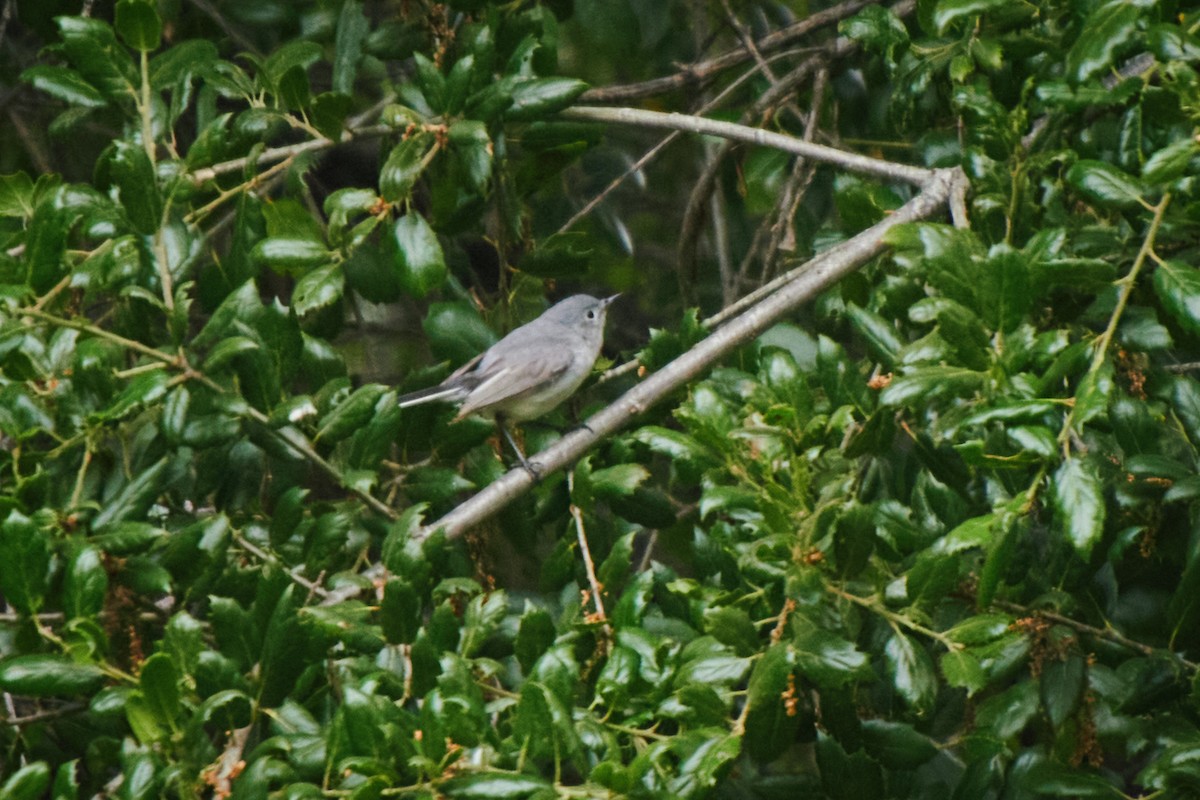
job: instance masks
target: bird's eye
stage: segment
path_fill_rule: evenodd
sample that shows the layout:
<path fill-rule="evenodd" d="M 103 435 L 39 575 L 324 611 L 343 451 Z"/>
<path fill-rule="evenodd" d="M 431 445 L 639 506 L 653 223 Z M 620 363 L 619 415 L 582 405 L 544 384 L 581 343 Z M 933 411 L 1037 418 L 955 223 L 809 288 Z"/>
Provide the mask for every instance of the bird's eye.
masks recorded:
<path fill-rule="evenodd" d="M 590 310 L 586 312 L 586 315 L 588 319 L 595 319 L 596 317 L 596 313 L 594 310 Z"/>

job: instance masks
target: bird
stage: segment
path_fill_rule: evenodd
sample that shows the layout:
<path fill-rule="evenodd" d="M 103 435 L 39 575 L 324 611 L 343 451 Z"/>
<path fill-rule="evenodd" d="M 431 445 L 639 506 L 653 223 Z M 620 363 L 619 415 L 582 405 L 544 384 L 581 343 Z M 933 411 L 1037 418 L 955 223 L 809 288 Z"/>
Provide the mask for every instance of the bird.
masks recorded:
<path fill-rule="evenodd" d="M 580 293 L 569 297 L 552 306 L 535 319 L 515 329 L 438 384 L 400 397 L 397 402 L 401 408 L 432 402 L 456 403 L 459 407 L 455 422 L 473 414 L 494 420 L 516 453 L 523 467 L 537 478 L 536 472 L 508 430 L 506 423 L 531 420 L 550 412 L 575 392 L 591 372 L 602 346 L 607 309 L 619 294 L 601 299 Z"/>

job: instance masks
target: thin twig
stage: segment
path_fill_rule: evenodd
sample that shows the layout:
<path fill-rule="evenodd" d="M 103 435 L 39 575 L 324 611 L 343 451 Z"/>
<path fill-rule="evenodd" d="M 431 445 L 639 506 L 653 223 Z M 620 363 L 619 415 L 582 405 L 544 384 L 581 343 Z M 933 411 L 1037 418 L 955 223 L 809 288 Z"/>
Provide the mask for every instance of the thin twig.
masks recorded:
<path fill-rule="evenodd" d="M 709 60 L 685 66 L 676 74 L 639 83 L 595 88 L 581 95 L 580 102 L 592 104 L 627 102 L 707 82 L 724 70 L 751 60 L 752 54 L 743 46 Z M 766 51 L 787 45 L 823 27 L 837 23 L 873 3 L 868 0 L 850 0 L 837 6 L 812 14 L 806 18 L 765 36 L 756 43 L 759 51 Z M 914 0 L 904 0 L 893 9 L 894 13 L 903 15 L 900 8 L 906 4 L 912 5 Z"/>
<path fill-rule="evenodd" d="M 598 205 L 629 178 L 642 170 L 662 152 L 665 148 L 683 135 L 682 131 L 671 131 L 649 150 L 635 161 L 594 197 L 585 204 L 566 222 L 560 227 L 557 233 L 564 233 L 590 214 Z M 695 110 L 695 114 L 706 114 L 715 109 L 737 89 L 760 73 L 757 67 L 740 75 L 711 99 Z M 767 62 L 794 56 L 802 51 L 793 51 L 777 54 L 767 58 Z"/>
<path fill-rule="evenodd" d="M 196 170 L 191 175 L 192 184 L 200 185 L 221 175 L 242 170 L 251 164 L 269 164 L 304 153 L 321 151 L 360 138 L 386 135 L 396 130 L 388 125 L 374 125 L 344 132 L 340 139 L 336 141 L 328 138 L 312 139 L 289 145 L 266 149 L 256 156 L 249 156 L 218 163 L 209 167 Z"/>
<path fill-rule="evenodd" d="M 1191 672 L 1195 672 L 1200 668 L 1200 664 L 1188 660 L 1169 650 L 1154 647 L 1129 638 L 1112 627 L 1100 628 L 1071 618 L 1055 612 L 1023 606 L 1005 601 L 994 601 L 993 605 L 1010 612 L 1024 616 L 1040 617 L 1054 623 L 1063 625 L 1093 637 L 1109 641 L 1148 657 L 1158 654 L 1168 654 Z"/>
<path fill-rule="evenodd" d="M 578 505 L 573 502 L 569 504 L 569 509 L 575 523 L 577 537 L 591 591 L 592 601 L 596 609 L 595 616 L 588 621 L 599 621 L 604 632 L 603 641 L 603 647 L 606 655 L 610 652 L 613 639 L 613 631 L 607 618 L 602 599 L 602 587 L 597 578 L 586 535 L 582 512 Z M 574 469 L 568 471 L 568 495 L 573 497 L 574 489 Z"/>
<path fill-rule="evenodd" d="M 82 711 L 88 709 L 88 704 L 80 702 L 69 702 L 51 709 L 45 709 L 23 716 L 8 716 L 0 718 L 0 722 L 14 727 L 19 727 L 57 718 Z"/>
<path fill-rule="evenodd" d="M 299 574 L 293 569 L 286 568 L 277 556 L 266 551 L 249 541 L 236 531 L 233 535 L 234 540 L 240 547 L 253 555 L 262 562 L 282 567 L 285 573 L 292 581 L 309 591 L 310 595 L 317 595 L 323 598 L 328 595 L 328 591 L 323 587 Z"/>

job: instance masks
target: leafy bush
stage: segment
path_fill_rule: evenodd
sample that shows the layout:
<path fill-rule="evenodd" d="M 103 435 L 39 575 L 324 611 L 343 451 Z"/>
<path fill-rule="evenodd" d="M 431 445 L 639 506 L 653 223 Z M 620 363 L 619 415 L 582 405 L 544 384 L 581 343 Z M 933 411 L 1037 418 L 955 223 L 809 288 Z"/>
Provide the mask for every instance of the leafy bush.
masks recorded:
<path fill-rule="evenodd" d="M 57 18 L 43 2 L 9 3 L 0 179 L 0 626 L 3 797 L 743 797 L 1197 796 L 1198 504 L 1200 274 L 1196 271 L 1200 98 L 1196 12 L 1167 3 L 849 2 L 796 20 L 786 4 L 587 3 L 118 3 Z M 398 393 L 434 382 L 560 293 L 602 287 L 626 292 L 610 323 L 610 357 L 668 375 L 717 322 L 701 320 L 820 253 L 831 254 L 918 197 L 912 166 L 963 169 L 971 194 L 955 213 L 889 228 L 886 252 L 653 408 L 640 408 L 569 470 L 509 478 L 491 426 L 432 406 L 398 409 Z M 876 157 L 871 178 L 808 156 L 687 136 L 652 156 L 638 116 L 576 108 L 645 100 L 694 115 L 728 118 Z M 525 437 L 539 451 L 639 380 L 619 367 Z M 515 487 L 484 525 L 438 530 L 438 520 L 489 484 Z"/>

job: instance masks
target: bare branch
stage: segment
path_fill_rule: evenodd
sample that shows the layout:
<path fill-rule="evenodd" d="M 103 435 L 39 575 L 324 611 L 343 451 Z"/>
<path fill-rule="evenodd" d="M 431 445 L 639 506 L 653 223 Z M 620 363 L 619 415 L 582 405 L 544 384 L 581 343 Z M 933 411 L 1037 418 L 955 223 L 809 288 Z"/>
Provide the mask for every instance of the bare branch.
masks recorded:
<path fill-rule="evenodd" d="M 827 146 L 809 142 L 788 135 L 740 124 L 677 113 L 650 111 L 641 109 L 573 106 L 560 113 L 566 118 L 690 132 L 695 134 L 716 136 L 726 139 L 773 148 L 854 172 L 921 186 L 927 183 L 934 172 L 929 169 L 877 159 Z"/>
<path fill-rule="evenodd" d="M 579 99 L 585 103 L 605 103 L 626 102 L 708 82 L 722 71 L 753 59 L 752 54 L 744 45 L 710 60 L 688 65 L 676 74 L 639 83 L 596 88 L 585 92 Z M 791 25 L 765 36 L 755 43 L 759 52 L 767 51 L 789 44 L 820 28 L 835 24 L 872 4 L 866 0 L 850 0 L 839 5 L 813 14 Z M 903 9 L 915 6 L 915 0 L 903 0 L 892 9 L 899 14 L 909 13 Z"/>

